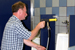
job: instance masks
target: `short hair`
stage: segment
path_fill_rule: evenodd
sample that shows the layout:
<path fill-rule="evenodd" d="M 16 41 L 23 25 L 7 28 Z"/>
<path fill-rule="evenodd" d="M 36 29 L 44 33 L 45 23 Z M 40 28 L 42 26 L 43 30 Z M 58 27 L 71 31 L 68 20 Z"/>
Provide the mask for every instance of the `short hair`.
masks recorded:
<path fill-rule="evenodd" d="M 23 7 L 27 5 L 26 4 L 20 1 L 17 2 L 12 5 L 12 13 L 16 12 L 20 9 L 21 9 L 25 8 Z"/>

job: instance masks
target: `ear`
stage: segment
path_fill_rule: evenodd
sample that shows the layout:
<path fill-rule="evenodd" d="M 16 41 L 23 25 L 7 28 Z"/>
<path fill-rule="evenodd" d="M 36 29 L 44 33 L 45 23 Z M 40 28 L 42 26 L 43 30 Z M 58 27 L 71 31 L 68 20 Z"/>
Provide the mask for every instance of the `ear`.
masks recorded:
<path fill-rule="evenodd" d="M 18 12 L 19 15 L 23 14 L 22 13 L 22 9 L 19 9 Z"/>

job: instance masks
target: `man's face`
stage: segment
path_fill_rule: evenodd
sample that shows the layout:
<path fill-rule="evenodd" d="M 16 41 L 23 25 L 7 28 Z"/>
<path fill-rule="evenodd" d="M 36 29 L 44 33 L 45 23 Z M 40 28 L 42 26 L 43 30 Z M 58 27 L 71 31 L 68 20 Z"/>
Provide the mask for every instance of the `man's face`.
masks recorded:
<path fill-rule="evenodd" d="M 25 5 L 24 8 L 23 8 L 21 16 L 22 20 L 24 20 L 25 19 L 27 15 L 27 11 Z"/>

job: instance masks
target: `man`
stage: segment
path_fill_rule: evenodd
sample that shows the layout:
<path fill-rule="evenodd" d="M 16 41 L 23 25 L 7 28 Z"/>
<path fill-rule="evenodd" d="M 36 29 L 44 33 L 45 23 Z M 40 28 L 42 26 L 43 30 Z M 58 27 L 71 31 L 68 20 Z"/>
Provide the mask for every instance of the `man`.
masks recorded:
<path fill-rule="evenodd" d="M 24 27 L 21 22 L 21 20 L 24 20 L 27 15 L 26 11 L 27 13 L 26 9 L 26 5 L 22 2 L 20 1 L 12 5 L 12 10 L 13 14 L 8 21 L 6 25 L 4 30 L 3 37 L 2 41 L 1 50 L 22 50 L 23 48 L 23 43 L 29 46 L 36 48 L 38 50 L 45 50 L 45 47 L 38 45 L 30 41 L 37 35 L 37 34 L 40 28 L 43 28 L 45 25 L 45 21 L 40 22 L 31 32 L 29 31 L 25 28 Z"/>

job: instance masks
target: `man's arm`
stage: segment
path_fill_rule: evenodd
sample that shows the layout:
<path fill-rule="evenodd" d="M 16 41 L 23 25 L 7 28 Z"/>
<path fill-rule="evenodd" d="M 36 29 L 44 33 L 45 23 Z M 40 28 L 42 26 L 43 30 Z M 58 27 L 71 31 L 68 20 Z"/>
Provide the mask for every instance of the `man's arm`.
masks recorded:
<path fill-rule="evenodd" d="M 36 44 L 32 42 L 30 41 L 32 40 L 27 40 L 25 39 L 23 40 L 24 44 L 28 45 L 28 46 L 36 48 L 38 50 L 45 50 L 46 48 L 42 46 Z"/>
<path fill-rule="evenodd" d="M 37 34 L 40 29 L 40 28 L 44 28 L 45 25 L 45 21 L 43 21 L 39 23 L 38 24 L 31 32 L 31 35 L 29 39 L 30 40 L 32 40 Z"/>

